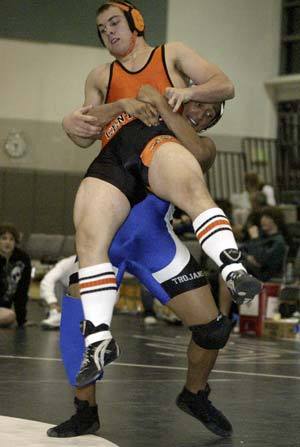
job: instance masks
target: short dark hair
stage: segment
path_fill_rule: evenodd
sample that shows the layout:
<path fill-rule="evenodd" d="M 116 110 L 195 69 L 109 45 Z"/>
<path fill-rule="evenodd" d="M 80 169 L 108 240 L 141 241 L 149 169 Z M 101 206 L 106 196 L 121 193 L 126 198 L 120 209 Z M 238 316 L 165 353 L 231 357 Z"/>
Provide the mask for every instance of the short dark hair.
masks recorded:
<path fill-rule="evenodd" d="M 108 9 L 112 6 L 113 6 L 110 2 L 106 2 L 100 6 L 97 10 L 96 13 L 96 17 L 104 11 Z"/>
<path fill-rule="evenodd" d="M 8 223 L 6 224 L 0 224 L 0 236 L 1 236 L 6 233 L 10 233 L 13 237 L 17 245 L 20 241 L 20 234 L 19 232 L 14 225 Z"/>
<path fill-rule="evenodd" d="M 114 3 L 119 4 L 117 3 L 123 4 L 123 3 L 131 6 L 136 9 L 138 9 L 134 4 L 128 1 L 124 2 L 121 0 L 122 1 L 114 0 L 108 0 L 102 4 L 97 10 L 96 12 L 96 16 L 97 16 L 104 11 L 108 9 L 112 6 L 114 6 Z"/>

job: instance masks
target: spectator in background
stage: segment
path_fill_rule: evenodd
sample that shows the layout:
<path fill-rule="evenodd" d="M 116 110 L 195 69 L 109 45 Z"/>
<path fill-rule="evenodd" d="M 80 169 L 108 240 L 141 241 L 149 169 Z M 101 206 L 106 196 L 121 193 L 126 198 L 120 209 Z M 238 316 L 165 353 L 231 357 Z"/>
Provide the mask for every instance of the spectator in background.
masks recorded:
<path fill-rule="evenodd" d="M 275 206 L 276 204 L 274 189 L 272 186 L 261 182 L 258 174 L 254 172 L 246 172 L 244 178 L 246 190 L 248 193 L 250 202 L 257 200 L 256 195 L 260 193 L 264 194 L 266 199 L 266 204 L 269 206 Z"/>
<path fill-rule="evenodd" d="M 273 207 L 267 207 L 262 210 L 260 221 L 260 228 L 255 225 L 250 226 L 248 230 L 250 240 L 241 245 L 241 249 L 245 256 L 245 264 L 248 270 L 255 276 L 262 281 L 267 281 L 272 277 L 277 276 L 282 274 L 283 265 L 287 242 L 285 238 L 287 234 L 283 215 L 280 209 Z"/>
<path fill-rule="evenodd" d="M 61 311 L 59 301 L 57 298 L 57 286 L 59 286 L 60 296 L 64 295 L 69 285 L 69 277 L 74 269 L 76 255 L 71 256 L 63 259 L 56 263 L 54 267 L 46 274 L 40 284 L 40 297 L 46 302 L 49 307 L 49 314 L 47 318 L 41 321 L 41 327 L 44 329 L 57 329 L 60 327 L 61 315 Z"/>
<path fill-rule="evenodd" d="M 23 327 L 26 323 L 28 295 L 31 277 L 31 261 L 28 255 L 17 246 L 20 240 L 20 236 L 18 230 L 12 225 L 3 223 L 0 227 L 0 326 L 5 327 L 11 326 L 16 322 L 19 327 Z"/>
<path fill-rule="evenodd" d="M 245 190 L 240 194 L 233 194 L 231 197 L 231 201 L 234 207 L 233 214 L 233 220 L 234 224 L 245 225 L 248 215 L 252 212 L 263 206 L 275 206 L 276 202 L 274 193 L 274 189 L 271 185 L 265 184 L 261 182 L 257 173 L 253 172 L 246 172 L 244 178 Z"/>
<path fill-rule="evenodd" d="M 250 240 L 249 229 L 250 227 L 255 226 L 259 227 L 260 225 L 261 214 L 263 209 L 267 206 L 266 196 L 261 192 L 257 192 L 252 198 L 251 204 L 251 208 L 244 224 L 244 225 L 235 224 L 233 227 L 233 231 L 236 238 L 239 243 L 243 243 Z"/>

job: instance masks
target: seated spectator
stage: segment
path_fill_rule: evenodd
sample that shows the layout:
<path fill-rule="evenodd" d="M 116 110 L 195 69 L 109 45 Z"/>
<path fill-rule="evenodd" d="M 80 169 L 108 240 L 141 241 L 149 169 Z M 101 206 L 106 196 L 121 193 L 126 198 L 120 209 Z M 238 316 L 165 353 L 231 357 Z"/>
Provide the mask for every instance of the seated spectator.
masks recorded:
<path fill-rule="evenodd" d="M 260 228 L 254 224 L 248 228 L 250 239 L 240 247 L 245 257 L 245 266 L 249 272 L 265 283 L 273 277 L 278 276 L 282 274 L 283 266 L 287 243 L 285 239 L 286 231 L 283 214 L 280 209 L 273 207 L 267 207 L 262 210 L 260 221 Z"/>
<path fill-rule="evenodd" d="M 20 236 L 16 228 L 12 225 L 6 224 L 0 225 L 0 326 L 4 327 L 8 327 L 12 325 L 16 322 L 19 327 L 23 327 L 26 323 L 27 306 L 28 298 L 28 294 L 31 278 L 31 261 L 28 255 L 16 246 L 19 242 Z"/>
<path fill-rule="evenodd" d="M 241 194 L 232 194 L 231 201 L 234 207 L 233 214 L 233 221 L 235 224 L 244 225 L 250 212 L 262 207 L 263 206 L 275 206 L 276 204 L 274 192 L 274 188 L 270 185 L 265 184 L 261 182 L 257 173 L 253 172 L 246 172 L 244 177 L 245 189 Z"/>
<path fill-rule="evenodd" d="M 258 174 L 254 172 L 246 172 L 245 175 L 245 186 L 248 193 L 250 202 L 253 200 L 256 200 L 255 196 L 260 193 L 265 196 L 266 204 L 269 206 L 275 206 L 276 204 L 274 189 L 272 186 L 261 182 Z"/>
<path fill-rule="evenodd" d="M 69 283 L 69 277 L 74 270 L 76 255 L 71 256 L 63 259 L 55 264 L 53 268 L 45 275 L 40 284 L 40 297 L 45 300 L 45 301 L 49 307 L 49 313 L 47 318 L 41 321 L 41 327 L 44 329 L 57 329 L 60 327 L 61 315 L 61 311 L 58 298 L 57 297 L 57 288 L 59 287 L 60 295 L 63 295 L 67 290 Z"/>
<path fill-rule="evenodd" d="M 251 203 L 251 208 L 244 224 L 244 225 L 233 225 L 233 231 L 238 242 L 242 243 L 250 240 L 249 229 L 251 226 L 255 226 L 259 227 L 260 225 L 261 214 L 263 210 L 267 205 L 266 198 L 263 193 L 259 192 L 252 198 Z"/>

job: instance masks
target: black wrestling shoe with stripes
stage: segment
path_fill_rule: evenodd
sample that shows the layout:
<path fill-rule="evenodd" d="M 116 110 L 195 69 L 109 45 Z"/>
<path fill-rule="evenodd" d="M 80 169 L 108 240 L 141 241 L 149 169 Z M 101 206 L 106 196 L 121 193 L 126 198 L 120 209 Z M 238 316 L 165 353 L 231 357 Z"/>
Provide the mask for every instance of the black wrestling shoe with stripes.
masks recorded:
<path fill-rule="evenodd" d="M 76 386 L 81 387 L 85 386 L 97 380 L 103 373 L 104 366 L 112 362 L 118 358 L 120 354 L 120 349 L 114 338 L 110 338 L 97 341 L 85 348 L 84 356 L 78 373 L 76 377 Z M 102 324 L 96 327 L 89 320 L 85 320 L 81 326 L 82 332 L 85 337 L 100 332 L 109 330 L 109 328 L 106 324 Z"/>
<path fill-rule="evenodd" d="M 76 412 L 71 418 L 64 422 L 54 427 L 49 428 L 47 431 L 47 436 L 51 437 L 62 438 L 74 437 L 83 435 L 92 434 L 98 431 L 100 427 L 100 423 L 98 414 L 98 410 L 97 406 L 89 406 L 88 401 L 82 401 L 75 397 L 74 402 Z"/>
<path fill-rule="evenodd" d="M 245 304 L 251 302 L 255 296 L 261 292 L 262 288 L 262 283 L 257 279 L 253 276 L 243 270 L 239 270 L 230 273 L 227 277 L 226 284 L 232 296 L 233 301 L 238 304 Z"/>
<path fill-rule="evenodd" d="M 192 393 L 184 387 L 182 391 L 177 398 L 176 403 L 179 408 L 183 411 L 197 419 L 204 424 L 205 427 L 216 435 L 226 438 L 231 436 L 233 431 L 231 424 L 221 411 L 214 407 L 208 397 L 211 390 L 207 383 L 205 390 L 201 390 L 196 394 Z"/>

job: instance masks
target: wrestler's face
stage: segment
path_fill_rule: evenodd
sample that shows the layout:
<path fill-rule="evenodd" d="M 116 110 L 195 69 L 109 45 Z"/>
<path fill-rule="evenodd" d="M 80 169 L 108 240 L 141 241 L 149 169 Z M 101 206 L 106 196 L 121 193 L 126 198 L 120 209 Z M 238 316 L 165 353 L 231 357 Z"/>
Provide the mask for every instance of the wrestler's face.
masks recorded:
<path fill-rule="evenodd" d="M 0 237 L 0 255 L 4 256 L 5 257 L 9 257 L 12 253 L 15 247 L 15 240 L 12 234 L 8 232 L 1 234 Z"/>
<path fill-rule="evenodd" d="M 183 113 L 195 130 L 199 132 L 207 128 L 210 124 L 217 116 L 217 112 L 213 104 L 206 103 L 202 103 L 195 101 L 190 101 L 184 105 L 184 109 Z"/>
<path fill-rule="evenodd" d="M 130 29 L 126 18 L 123 12 L 118 7 L 112 6 L 98 15 L 96 19 L 96 23 L 99 31 L 103 40 L 105 46 L 112 55 L 116 57 L 121 56 L 127 52 L 131 42 L 132 37 L 132 33 Z"/>

